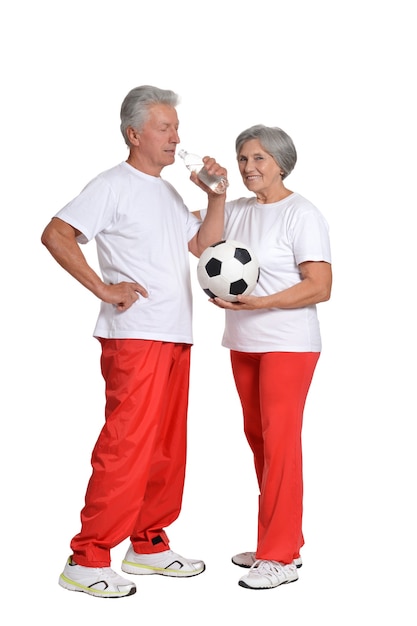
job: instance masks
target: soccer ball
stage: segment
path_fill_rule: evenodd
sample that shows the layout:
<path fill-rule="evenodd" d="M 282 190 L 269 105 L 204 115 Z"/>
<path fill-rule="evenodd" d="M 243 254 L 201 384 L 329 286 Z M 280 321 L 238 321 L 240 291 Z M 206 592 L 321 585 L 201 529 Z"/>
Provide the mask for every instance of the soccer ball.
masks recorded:
<path fill-rule="evenodd" d="M 197 267 L 197 277 L 200 285 L 205 293 L 211 298 L 217 297 L 230 302 L 236 302 L 238 294 L 249 295 L 255 287 L 259 279 L 260 267 L 255 255 L 245 244 L 232 240 L 223 240 L 209 246 L 200 256 Z"/>

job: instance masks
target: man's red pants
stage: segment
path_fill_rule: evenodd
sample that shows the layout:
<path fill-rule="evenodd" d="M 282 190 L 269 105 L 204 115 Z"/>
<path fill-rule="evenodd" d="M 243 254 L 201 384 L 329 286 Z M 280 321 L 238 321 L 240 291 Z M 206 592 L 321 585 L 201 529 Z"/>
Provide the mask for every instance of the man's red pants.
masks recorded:
<path fill-rule="evenodd" d="M 76 564 L 93 567 L 105 567 L 110 565 L 110 549 L 129 537 L 137 553 L 158 553 L 169 548 L 168 538 L 163 529 L 178 518 L 182 502 L 186 456 L 186 436 L 191 345 L 132 339 L 100 339 L 102 347 L 101 367 L 106 386 L 105 423 L 92 453 L 92 474 L 87 488 L 84 507 L 81 513 L 81 531 L 70 542 Z"/>

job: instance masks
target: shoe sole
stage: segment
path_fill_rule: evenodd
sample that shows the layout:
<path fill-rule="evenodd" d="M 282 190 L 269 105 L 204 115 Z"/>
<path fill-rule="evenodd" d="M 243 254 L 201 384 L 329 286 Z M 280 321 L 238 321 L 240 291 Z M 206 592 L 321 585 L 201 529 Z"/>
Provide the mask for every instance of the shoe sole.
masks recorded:
<path fill-rule="evenodd" d="M 182 577 L 186 578 L 198 575 L 205 571 L 205 565 L 203 568 L 193 571 L 187 571 L 165 568 L 158 568 L 153 566 L 149 566 L 128 561 L 123 561 L 121 568 L 123 572 L 135 575 L 149 575 L 156 574 L 171 577 L 182 578 Z"/>
<path fill-rule="evenodd" d="M 88 587 L 74 581 L 61 574 L 58 582 L 60 586 L 70 591 L 83 592 L 96 597 L 107 598 L 118 598 L 130 596 L 136 594 L 136 587 L 134 586 L 127 592 L 110 592 L 103 590 L 99 590 Z"/>
<path fill-rule="evenodd" d="M 282 582 L 277 585 L 265 587 L 253 587 L 241 580 L 238 581 L 239 586 L 249 589 L 254 590 L 264 590 L 276 588 L 283 585 L 289 584 L 295 582 L 299 580 L 298 577 L 294 579 Z"/>

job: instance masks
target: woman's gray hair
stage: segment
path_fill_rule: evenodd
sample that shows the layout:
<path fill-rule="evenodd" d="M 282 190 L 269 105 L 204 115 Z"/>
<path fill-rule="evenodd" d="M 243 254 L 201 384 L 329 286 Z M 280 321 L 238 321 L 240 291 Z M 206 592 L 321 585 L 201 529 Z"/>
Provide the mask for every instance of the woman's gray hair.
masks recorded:
<path fill-rule="evenodd" d="M 277 127 L 268 127 L 260 124 L 251 127 L 241 132 L 237 138 L 235 144 L 237 156 L 243 144 L 252 139 L 258 139 L 265 151 L 272 156 L 276 163 L 280 166 L 284 173 L 282 179 L 286 178 L 292 172 L 297 160 L 297 155 L 295 147 L 291 137 L 281 129 Z"/>
<path fill-rule="evenodd" d="M 149 112 L 149 107 L 156 104 L 164 104 L 175 108 L 179 102 L 179 97 L 174 91 L 160 89 L 156 87 L 148 85 L 144 85 L 132 89 L 126 96 L 121 106 L 120 116 L 121 120 L 120 128 L 126 144 L 130 147 L 130 143 L 127 134 L 128 127 L 132 127 L 139 131 L 142 129 L 148 118 Z"/>

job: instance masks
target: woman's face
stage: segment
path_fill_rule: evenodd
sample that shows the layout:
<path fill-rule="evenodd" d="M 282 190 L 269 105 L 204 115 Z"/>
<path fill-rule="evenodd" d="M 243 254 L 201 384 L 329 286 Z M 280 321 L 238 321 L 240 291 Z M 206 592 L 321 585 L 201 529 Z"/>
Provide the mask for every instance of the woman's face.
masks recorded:
<path fill-rule="evenodd" d="M 248 189 L 256 194 L 261 194 L 270 192 L 275 187 L 282 188 L 282 184 L 281 169 L 271 155 L 265 151 L 258 139 L 251 139 L 244 143 L 241 147 L 237 157 L 239 168 L 243 182 Z"/>

